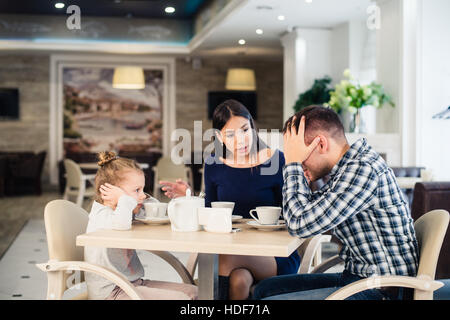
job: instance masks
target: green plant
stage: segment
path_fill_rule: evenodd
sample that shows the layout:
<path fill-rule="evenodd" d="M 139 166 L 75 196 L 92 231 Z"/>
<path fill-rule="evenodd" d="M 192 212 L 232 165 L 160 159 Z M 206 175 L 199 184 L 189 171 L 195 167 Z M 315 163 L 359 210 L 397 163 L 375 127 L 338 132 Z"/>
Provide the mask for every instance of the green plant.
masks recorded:
<path fill-rule="evenodd" d="M 295 112 L 298 112 L 304 108 L 311 105 L 322 104 L 329 102 L 330 98 L 330 93 L 333 88 L 330 88 L 330 84 L 332 80 L 330 77 L 327 76 L 321 79 L 316 79 L 312 87 L 304 93 L 300 94 L 298 99 L 294 106 Z"/>
<path fill-rule="evenodd" d="M 389 103 L 392 107 L 396 106 L 389 95 L 387 95 L 382 85 L 374 82 L 367 85 L 362 85 L 354 79 L 349 70 L 345 70 L 344 75 L 345 79 L 336 85 L 334 90 L 330 92 L 330 100 L 326 105 L 331 107 L 338 113 L 345 109 L 354 115 L 359 109 L 370 105 L 376 108 L 380 108 Z"/>
<path fill-rule="evenodd" d="M 74 139 L 78 138 L 82 138 L 82 135 L 78 132 L 72 129 L 64 129 L 63 136 L 65 138 L 70 138 Z"/>

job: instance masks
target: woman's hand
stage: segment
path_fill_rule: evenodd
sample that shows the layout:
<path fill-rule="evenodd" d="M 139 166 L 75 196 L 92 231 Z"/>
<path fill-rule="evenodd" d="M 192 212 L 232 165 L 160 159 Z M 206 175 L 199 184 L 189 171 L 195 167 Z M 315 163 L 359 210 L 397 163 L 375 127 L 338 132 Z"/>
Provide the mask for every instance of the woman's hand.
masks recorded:
<path fill-rule="evenodd" d="M 188 189 L 192 190 L 188 183 L 180 179 L 177 179 L 175 183 L 167 181 L 160 181 L 159 184 L 163 186 L 162 189 L 165 193 L 166 196 L 172 199 L 179 197 L 185 196 Z"/>
<path fill-rule="evenodd" d="M 109 204 L 113 206 L 114 207 L 116 207 L 119 199 L 121 195 L 126 195 L 126 192 L 119 187 L 112 185 L 108 183 L 104 183 L 106 184 L 100 186 L 100 189 L 101 197 L 105 204 Z"/>
<path fill-rule="evenodd" d="M 134 210 L 132 211 L 134 215 L 135 214 L 136 215 L 137 214 L 141 211 L 140 210 L 143 206 L 142 204 L 138 204 Z"/>

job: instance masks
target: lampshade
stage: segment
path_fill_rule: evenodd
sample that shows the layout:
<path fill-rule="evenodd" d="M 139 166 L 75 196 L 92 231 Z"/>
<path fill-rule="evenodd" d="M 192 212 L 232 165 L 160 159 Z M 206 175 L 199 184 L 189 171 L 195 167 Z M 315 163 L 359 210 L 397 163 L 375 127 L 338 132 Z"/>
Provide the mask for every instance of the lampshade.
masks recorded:
<path fill-rule="evenodd" d="M 256 90 L 256 84 L 254 71 L 250 69 L 242 68 L 233 68 L 228 70 L 227 74 L 226 83 L 226 90 L 233 90 L 252 91 Z"/>
<path fill-rule="evenodd" d="M 143 70 L 141 67 L 131 66 L 124 66 L 120 67 L 116 67 L 114 71 L 113 80 L 113 88 L 124 89 L 141 89 L 145 88 L 145 79 Z"/>

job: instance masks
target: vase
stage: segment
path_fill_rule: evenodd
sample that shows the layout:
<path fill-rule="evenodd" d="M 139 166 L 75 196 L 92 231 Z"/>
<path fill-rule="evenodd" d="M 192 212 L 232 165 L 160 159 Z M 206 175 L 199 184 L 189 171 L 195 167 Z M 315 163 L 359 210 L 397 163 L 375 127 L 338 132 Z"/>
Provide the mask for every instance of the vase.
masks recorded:
<path fill-rule="evenodd" d="M 359 107 L 354 115 L 353 113 L 353 118 L 351 123 L 350 126 L 350 132 L 358 134 L 363 133 L 365 133 L 364 126 L 361 116 L 361 110 Z"/>

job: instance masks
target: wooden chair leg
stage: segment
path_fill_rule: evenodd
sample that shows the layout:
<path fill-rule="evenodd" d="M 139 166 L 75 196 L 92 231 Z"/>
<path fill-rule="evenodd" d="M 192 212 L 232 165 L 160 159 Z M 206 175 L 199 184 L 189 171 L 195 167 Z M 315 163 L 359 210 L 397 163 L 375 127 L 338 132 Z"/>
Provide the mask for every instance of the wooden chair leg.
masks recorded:
<path fill-rule="evenodd" d="M 65 282 L 64 271 L 53 271 L 51 272 L 47 272 L 48 285 L 47 294 L 47 300 L 61 300 L 65 290 Z"/>
<path fill-rule="evenodd" d="M 81 184 L 79 189 L 77 198 L 76 203 L 77 205 L 81 207 L 83 206 L 83 202 L 85 191 L 85 185 L 83 184 Z"/>
<path fill-rule="evenodd" d="M 69 200 L 69 187 L 67 186 L 66 185 L 65 190 L 63 195 L 63 199 L 65 200 Z"/>
<path fill-rule="evenodd" d="M 320 244 L 317 249 L 315 255 L 313 259 L 313 267 L 315 267 L 321 264 L 322 252 L 322 244 Z"/>

